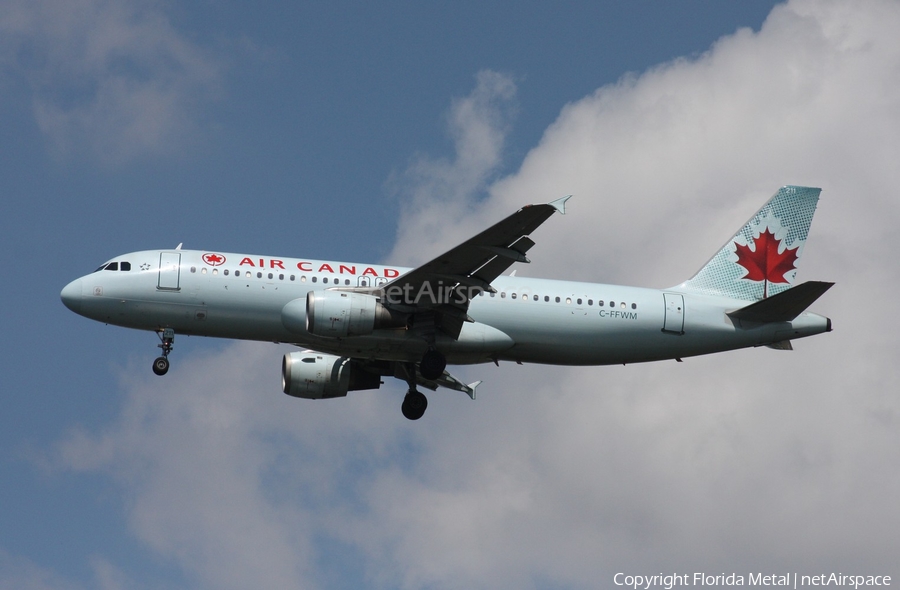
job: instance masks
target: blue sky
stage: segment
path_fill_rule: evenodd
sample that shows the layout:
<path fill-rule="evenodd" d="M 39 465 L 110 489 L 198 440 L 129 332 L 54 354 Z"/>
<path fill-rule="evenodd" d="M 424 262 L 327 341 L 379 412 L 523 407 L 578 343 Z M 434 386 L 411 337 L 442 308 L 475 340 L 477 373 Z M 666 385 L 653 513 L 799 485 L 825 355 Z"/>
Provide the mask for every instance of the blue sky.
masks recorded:
<path fill-rule="evenodd" d="M 607 588 L 615 571 L 848 571 L 896 575 L 898 464 L 897 336 L 879 310 L 890 309 L 898 278 L 886 244 L 895 230 L 900 87 L 899 11 L 892 2 L 773 2 L 383 3 L 190 3 L 82 0 L 0 0 L 0 167 L 3 209 L 0 232 L 7 272 L 2 353 L 5 411 L 0 414 L 0 588 L 436 587 Z M 529 274 L 663 287 L 689 277 L 783 183 L 824 187 L 800 278 L 839 281 L 815 309 L 834 318 L 837 331 L 783 352 L 755 350 L 670 365 L 574 369 L 539 367 L 465 368 L 462 375 L 486 379 L 476 404 L 451 393 L 432 395 L 426 419 L 411 425 L 399 416 L 402 383 L 322 404 L 290 399 L 279 392 L 280 346 L 180 338 L 165 380 L 150 374 L 156 336 L 95 324 L 71 313 L 58 301 L 61 287 L 119 253 L 184 244 L 188 248 L 410 265 L 453 245 L 523 204 L 575 193 L 571 214 L 542 229 Z"/>

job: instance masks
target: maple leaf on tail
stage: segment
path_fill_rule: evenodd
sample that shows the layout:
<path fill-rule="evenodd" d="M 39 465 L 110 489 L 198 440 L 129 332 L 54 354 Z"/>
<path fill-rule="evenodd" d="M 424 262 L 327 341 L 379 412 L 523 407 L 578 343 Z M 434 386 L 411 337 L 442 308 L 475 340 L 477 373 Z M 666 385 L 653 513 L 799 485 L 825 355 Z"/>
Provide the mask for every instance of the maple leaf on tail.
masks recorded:
<path fill-rule="evenodd" d="M 796 269 L 795 264 L 798 258 L 797 253 L 799 246 L 792 248 L 786 248 L 782 253 L 777 252 L 781 243 L 767 227 L 754 241 L 755 250 L 751 250 L 749 245 L 742 245 L 735 242 L 736 249 L 737 263 L 747 271 L 746 275 L 741 278 L 753 281 L 765 281 L 763 298 L 767 297 L 767 282 L 777 283 L 790 283 L 785 276 L 788 272 Z"/>

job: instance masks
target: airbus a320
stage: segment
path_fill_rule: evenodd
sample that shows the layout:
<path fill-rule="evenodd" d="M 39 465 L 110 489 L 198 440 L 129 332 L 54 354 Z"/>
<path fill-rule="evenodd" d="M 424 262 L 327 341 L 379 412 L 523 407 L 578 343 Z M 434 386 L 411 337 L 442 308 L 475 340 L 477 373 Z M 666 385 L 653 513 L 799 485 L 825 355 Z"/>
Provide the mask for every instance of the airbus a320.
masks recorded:
<path fill-rule="evenodd" d="M 63 303 L 77 314 L 108 324 L 157 332 L 161 354 L 151 365 L 157 376 L 166 374 L 176 334 L 288 343 L 301 349 L 283 355 L 282 372 L 283 393 L 303 399 L 343 398 L 349 391 L 378 389 L 386 376 L 398 378 L 409 387 L 400 408 L 408 420 L 422 418 L 428 401 L 420 389 L 448 388 L 468 394 L 474 400 L 479 381 L 467 384 L 452 376 L 445 367 L 504 361 L 561 365 L 605 365 L 667 360 L 757 346 L 790 351 L 792 340 L 831 331 L 831 319 L 806 310 L 834 284 L 815 280 L 795 285 L 797 268 L 821 191 L 816 188 L 789 186 L 781 188 L 691 279 L 668 289 L 656 289 L 503 275 L 515 263 L 527 263 L 534 231 L 557 212 L 564 214 L 567 198 L 523 208 L 452 249 L 416 268 L 181 249 L 148 250 L 116 256 L 92 273 L 72 281 L 60 292 Z"/>

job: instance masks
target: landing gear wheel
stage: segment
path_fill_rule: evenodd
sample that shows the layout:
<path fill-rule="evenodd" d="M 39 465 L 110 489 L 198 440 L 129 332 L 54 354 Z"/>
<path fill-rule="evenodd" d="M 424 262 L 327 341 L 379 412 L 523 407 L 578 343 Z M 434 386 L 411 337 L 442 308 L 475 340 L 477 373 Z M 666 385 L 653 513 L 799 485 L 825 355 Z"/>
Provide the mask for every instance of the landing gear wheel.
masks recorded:
<path fill-rule="evenodd" d="M 166 374 L 168 372 L 170 363 L 166 357 L 162 356 L 155 359 L 153 363 L 153 372 L 157 375 L 161 376 Z"/>
<path fill-rule="evenodd" d="M 440 377 L 443 373 L 447 364 L 445 356 L 435 349 L 430 349 L 424 354 L 419 366 L 419 372 L 424 379 L 430 380 L 434 380 Z"/>
<path fill-rule="evenodd" d="M 418 391 L 412 390 L 407 393 L 401 406 L 401 410 L 404 416 L 410 420 L 417 420 L 423 416 L 428 404 L 426 396 Z"/>
<path fill-rule="evenodd" d="M 155 374 L 159 376 L 165 375 L 168 372 L 170 363 L 167 358 L 172 349 L 175 335 L 174 329 L 169 328 L 157 330 L 161 342 L 158 346 L 162 351 L 162 355 L 154 360 L 152 369 Z"/>

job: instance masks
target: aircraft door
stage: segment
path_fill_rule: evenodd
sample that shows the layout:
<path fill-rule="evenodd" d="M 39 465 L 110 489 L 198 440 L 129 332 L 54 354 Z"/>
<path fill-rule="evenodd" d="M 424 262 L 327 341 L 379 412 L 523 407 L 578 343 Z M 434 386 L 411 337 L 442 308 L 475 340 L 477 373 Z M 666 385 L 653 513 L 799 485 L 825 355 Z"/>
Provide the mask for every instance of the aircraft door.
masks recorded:
<path fill-rule="evenodd" d="M 664 326 L 662 331 L 680 334 L 684 334 L 684 307 L 683 296 L 680 294 L 664 293 L 665 307 Z"/>
<path fill-rule="evenodd" d="M 160 255 L 160 261 L 158 283 L 158 289 L 165 290 L 180 290 L 180 268 L 181 252 L 162 252 Z"/>

